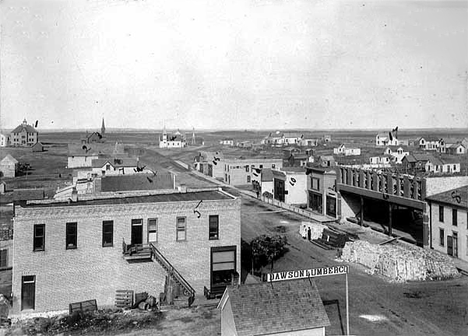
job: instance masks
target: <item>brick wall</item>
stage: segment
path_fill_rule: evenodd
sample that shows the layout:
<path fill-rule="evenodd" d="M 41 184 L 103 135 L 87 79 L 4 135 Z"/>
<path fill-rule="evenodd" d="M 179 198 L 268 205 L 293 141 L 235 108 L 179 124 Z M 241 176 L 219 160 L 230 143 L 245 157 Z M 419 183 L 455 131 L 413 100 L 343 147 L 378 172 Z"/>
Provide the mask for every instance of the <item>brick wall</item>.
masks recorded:
<path fill-rule="evenodd" d="M 210 247 L 237 245 L 237 272 L 240 272 L 240 199 L 205 201 L 198 208 L 201 214 L 200 218 L 192 211 L 199 201 L 131 204 L 89 205 L 69 205 L 25 208 L 17 207 L 14 223 L 14 251 L 13 290 L 14 300 L 12 314 L 20 313 L 21 297 L 21 276 L 26 275 L 36 275 L 36 312 L 68 309 L 68 303 L 96 298 L 99 306 L 113 306 L 116 289 L 128 289 L 138 291 L 146 291 L 157 298 L 164 288 L 164 279 L 166 274 L 157 262 L 129 263 L 122 257 L 122 238 L 129 244 L 131 239 L 131 219 L 143 219 L 143 236 L 146 243 L 148 218 L 158 218 L 158 238 L 157 247 L 169 261 L 191 285 L 200 296 L 203 292 L 203 286 L 210 287 Z M 78 222 L 77 250 L 65 250 L 65 222 Z M 33 224 L 45 224 L 45 251 L 32 252 Z M 114 220 L 114 247 L 102 247 L 102 220 Z M 208 215 L 219 215 L 220 240 L 208 240 Z M 176 242 L 176 216 L 187 216 L 187 241 Z"/>

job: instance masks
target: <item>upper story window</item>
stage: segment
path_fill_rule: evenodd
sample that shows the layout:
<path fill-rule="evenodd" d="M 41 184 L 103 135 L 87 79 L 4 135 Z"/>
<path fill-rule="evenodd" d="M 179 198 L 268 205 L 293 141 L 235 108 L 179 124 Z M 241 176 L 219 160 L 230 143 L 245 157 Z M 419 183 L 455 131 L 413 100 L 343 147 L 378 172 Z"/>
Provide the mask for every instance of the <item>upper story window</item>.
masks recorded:
<path fill-rule="evenodd" d="M 148 242 L 156 242 L 157 240 L 157 219 L 148 219 Z"/>
<path fill-rule="evenodd" d="M 176 228 L 176 241 L 186 241 L 186 217 L 177 217 Z"/>
<path fill-rule="evenodd" d="M 66 249 L 76 249 L 77 247 L 77 224 L 76 222 L 72 222 L 70 223 L 66 223 Z"/>
<path fill-rule="evenodd" d="M 111 220 L 106 220 L 108 221 L 103 221 L 102 226 L 102 246 L 105 247 L 112 247 L 113 245 L 113 221 Z"/>
<path fill-rule="evenodd" d="M 210 215 L 209 218 L 209 240 L 218 240 L 219 238 L 219 216 L 217 215 Z"/>
<path fill-rule="evenodd" d="M 311 189 L 316 190 L 320 190 L 320 179 L 315 177 L 311 177 Z"/>
<path fill-rule="evenodd" d="M 439 222 L 442 222 L 443 224 L 444 220 L 444 207 L 441 205 L 439 205 Z"/>
<path fill-rule="evenodd" d="M 457 209 L 452 209 L 452 225 L 457 226 L 458 223 L 456 222 L 458 222 L 457 217 Z"/>
<path fill-rule="evenodd" d="M 33 251 L 44 251 L 45 249 L 45 224 L 35 224 L 34 227 Z"/>
<path fill-rule="evenodd" d="M 245 171 L 248 172 L 249 172 L 249 165 L 246 165 L 245 167 Z"/>
<path fill-rule="evenodd" d="M 4 267 L 8 267 L 8 249 L 0 249 L 0 268 Z"/>

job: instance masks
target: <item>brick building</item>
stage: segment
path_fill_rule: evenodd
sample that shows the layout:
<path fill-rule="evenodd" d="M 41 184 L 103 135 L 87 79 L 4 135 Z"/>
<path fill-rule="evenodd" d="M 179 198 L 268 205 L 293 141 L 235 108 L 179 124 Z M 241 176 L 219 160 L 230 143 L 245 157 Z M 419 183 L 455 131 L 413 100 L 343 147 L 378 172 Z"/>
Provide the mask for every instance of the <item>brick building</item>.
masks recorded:
<path fill-rule="evenodd" d="M 76 196 L 70 201 L 45 200 L 15 205 L 12 291 L 14 303 L 10 314 L 17 315 L 24 313 L 67 310 L 69 303 L 95 299 L 99 307 L 113 306 L 116 290 L 133 290 L 137 292 L 147 292 L 157 298 L 164 289 L 169 274 L 181 283 L 186 294 L 189 289 L 194 290 L 197 296 L 203 294 L 205 287 L 212 292 L 222 292 L 235 273 L 240 273 L 240 200 L 218 188 L 192 190 L 148 191 L 140 195 L 98 196 L 80 198 Z M 173 267 L 174 272 L 165 272 Z"/>
<path fill-rule="evenodd" d="M 309 177 L 307 181 L 308 201 L 308 208 L 320 214 L 327 215 L 336 219 L 339 215 L 339 210 L 340 202 L 339 195 L 336 191 L 336 172 L 333 168 L 315 167 L 307 167 L 307 174 Z"/>
<path fill-rule="evenodd" d="M 27 123 L 26 119 L 24 119 L 22 124 L 16 127 L 10 134 L 10 145 L 12 146 L 29 147 L 35 144 L 38 140 L 38 132 L 34 129 L 35 128 Z"/>

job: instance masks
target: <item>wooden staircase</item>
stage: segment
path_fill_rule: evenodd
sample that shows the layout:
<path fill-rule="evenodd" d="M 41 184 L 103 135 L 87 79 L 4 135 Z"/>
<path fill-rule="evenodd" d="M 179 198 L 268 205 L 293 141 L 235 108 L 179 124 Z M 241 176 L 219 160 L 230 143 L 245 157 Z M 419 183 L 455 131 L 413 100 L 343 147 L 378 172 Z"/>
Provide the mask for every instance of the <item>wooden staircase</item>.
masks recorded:
<path fill-rule="evenodd" d="M 150 243 L 151 252 L 152 258 L 158 262 L 166 271 L 168 275 L 178 287 L 179 285 L 182 290 L 182 295 L 188 297 L 188 306 L 190 307 L 193 303 L 195 299 L 195 291 L 192 287 L 174 267 L 164 256 L 156 247 L 153 243 Z M 168 293 L 167 288 L 165 290 L 165 296 Z M 167 301 L 172 302 L 172 297 Z"/>

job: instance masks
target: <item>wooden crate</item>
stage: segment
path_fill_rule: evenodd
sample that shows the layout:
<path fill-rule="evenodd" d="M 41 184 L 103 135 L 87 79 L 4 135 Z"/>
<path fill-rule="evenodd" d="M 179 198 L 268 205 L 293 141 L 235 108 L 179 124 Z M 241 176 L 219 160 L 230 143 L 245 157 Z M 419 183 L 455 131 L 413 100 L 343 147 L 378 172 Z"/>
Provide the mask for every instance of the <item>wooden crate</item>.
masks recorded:
<path fill-rule="evenodd" d="M 131 308 L 133 305 L 133 297 L 134 291 L 132 290 L 116 290 L 116 294 L 115 305 L 118 308 Z"/>
<path fill-rule="evenodd" d="M 87 311 L 93 311 L 97 310 L 97 302 L 94 298 L 94 300 L 89 300 L 80 302 L 72 303 L 69 304 L 69 313 L 71 314 L 76 311 L 86 312 Z"/>

